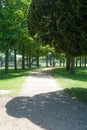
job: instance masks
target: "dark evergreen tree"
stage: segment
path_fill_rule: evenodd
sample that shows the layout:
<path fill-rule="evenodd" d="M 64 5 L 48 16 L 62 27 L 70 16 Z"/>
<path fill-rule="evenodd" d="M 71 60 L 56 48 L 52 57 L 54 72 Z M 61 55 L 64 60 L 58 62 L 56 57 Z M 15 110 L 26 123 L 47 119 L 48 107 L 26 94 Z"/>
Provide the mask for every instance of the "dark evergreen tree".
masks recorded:
<path fill-rule="evenodd" d="M 70 56 L 71 61 L 70 65 L 71 69 L 70 69 L 73 73 L 74 71 L 74 58 L 75 56 L 86 55 L 87 53 L 87 7 L 87 1 L 85 0 L 84 1 L 80 0 L 76 1 L 78 0 L 73 1 L 73 0 L 51 0 L 52 1 L 46 0 L 32 0 L 32 2 L 28 11 L 28 16 L 27 20 L 28 22 L 28 26 L 29 34 L 33 37 L 43 41 L 47 44 L 49 43 L 50 44 L 55 46 L 56 50 L 62 50 L 65 54 Z"/>

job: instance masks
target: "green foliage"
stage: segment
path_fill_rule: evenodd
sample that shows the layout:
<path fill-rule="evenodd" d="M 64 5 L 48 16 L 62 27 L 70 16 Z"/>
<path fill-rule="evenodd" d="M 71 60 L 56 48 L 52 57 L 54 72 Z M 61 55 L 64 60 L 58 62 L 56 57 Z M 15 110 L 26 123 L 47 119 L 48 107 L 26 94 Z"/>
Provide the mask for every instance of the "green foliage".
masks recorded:
<path fill-rule="evenodd" d="M 0 8 L 1 6 L 0 11 L 0 51 L 5 53 L 5 57 L 6 57 L 6 52 L 8 52 L 8 54 L 7 58 L 10 58 L 8 57 L 9 55 L 9 51 L 11 51 L 15 50 L 17 54 L 18 51 L 21 55 L 24 51 L 24 54 L 28 54 L 30 49 L 31 45 L 30 46 L 31 41 L 28 35 L 27 26 L 27 10 L 29 3 L 30 5 L 31 0 L 1 0 L 0 3 Z M 6 72 L 8 69 L 6 69 L 8 66 L 8 60 L 5 58 L 6 59 L 5 66 L 6 64 L 5 68 Z M 35 47 L 34 46 L 32 50 L 31 48 L 31 51 L 34 50 Z"/>
<path fill-rule="evenodd" d="M 38 37 L 38 39 L 42 40 L 44 43 L 54 45 L 54 46 L 56 49 L 57 50 L 64 52 L 70 55 L 76 56 L 80 55 L 87 54 L 87 32 L 87 10 L 86 12 L 87 5 L 87 1 L 78 0 L 72 1 L 74 0 L 65 0 L 67 1 L 61 0 L 50 0 L 52 1 L 46 0 L 32 0 L 32 2 L 28 11 L 28 25 L 29 33 L 33 38 Z"/>
<path fill-rule="evenodd" d="M 24 38 L 26 34 L 27 36 L 27 22 L 26 20 L 27 10 L 29 3 L 27 0 L 12 0 L 14 1 L 10 0 L 8 1 L 6 0 L 1 0 L 1 5 L 0 16 L 1 14 L 0 19 L 1 17 L 0 22 L 0 37 L 1 51 L 3 47 L 3 52 L 6 49 L 11 49 L 13 47 L 14 49 L 14 45 L 17 49 L 19 47 L 18 44 L 21 38 L 21 42 L 23 40 L 23 36 Z M 25 38 L 24 39 L 25 41 Z"/>
<path fill-rule="evenodd" d="M 50 31 L 51 23 L 51 19 L 53 14 L 54 6 L 53 1 L 48 1 L 46 2 L 45 0 L 41 0 L 39 1 L 32 1 L 32 4 L 30 5 L 28 18 L 28 24 L 29 34 L 30 32 L 31 36 L 36 37 L 38 37 L 38 39 L 41 39 L 46 42 L 46 44 L 51 41 Z M 51 31 L 53 30 L 52 28 Z M 48 8 L 49 7 L 51 8 Z"/>

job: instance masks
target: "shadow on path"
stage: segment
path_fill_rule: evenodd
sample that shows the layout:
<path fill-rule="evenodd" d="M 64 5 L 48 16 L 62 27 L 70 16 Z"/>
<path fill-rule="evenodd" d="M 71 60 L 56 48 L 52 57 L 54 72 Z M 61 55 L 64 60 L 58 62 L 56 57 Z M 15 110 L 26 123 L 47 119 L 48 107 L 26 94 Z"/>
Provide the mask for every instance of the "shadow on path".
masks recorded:
<path fill-rule="evenodd" d="M 14 98 L 6 104 L 7 113 L 11 116 L 18 118 L 26 118 L 31 121 L 37 125 L 38 125 L 46 130 L 87 130 L 87 105 L 81 103 L 75 99 L 72 99 L 68 94 L 63 91 L 54 91 L 56 92 L 51 92 L 44 94 L 43 93 L 38 95 L 36 95 L 32 97 L 16 97 Z"/>

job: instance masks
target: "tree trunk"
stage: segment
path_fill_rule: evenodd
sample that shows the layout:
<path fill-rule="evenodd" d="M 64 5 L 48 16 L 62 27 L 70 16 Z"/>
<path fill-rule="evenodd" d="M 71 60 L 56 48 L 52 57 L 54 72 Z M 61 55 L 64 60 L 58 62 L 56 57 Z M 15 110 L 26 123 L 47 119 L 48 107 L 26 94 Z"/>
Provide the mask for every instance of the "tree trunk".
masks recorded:
<path fill-rule="evenodd" d="M 39 69 L 39 51 L 37 51 L 36 58 L 36 64 Z"/>
<path fill-rule="evenodd" d="M 7 49 L 5 52 L 5 73 L 8 73 L 8 67 L 9 69 L 8 64 L 9 52 Z"/>
<path fill-rule="evenodd" d="M 81 66 L 82 63 L 82 58 L 80 56 L 80 68 L 82 65 Z"/>
<path fill-rule="evenodd" d="M 60 68 L 61 66 L 62 60 L 60 56 Z"/>
<path fill-rule="evenodd" d="M 46 67 L 48 67 L 48 53 L 46 53 Z"/>
<path fill-rule="evenodd" d="M 63 68 L 65 65 L 65 59 L 63 57 Z"/>
<path fill-rule="evenodd" d="M 73 73 L 75 72 L 74 63 L 74 57 L 72 55 L 70 58 L 71 65 L 70 68 L 70 72 Z"/>
<path fill-rule="evenodd" d="M 76 67 L 78 67 L 78 57 L 74 58 L 76 59 Z"/>
<path fill-rule="evenodd" d="M 31 53 L 29 51 L 29 68 L 31 68 Z"/>
<path fill-rule="evenodd" d="M 66 68 L 69 72 L 70 70 L 70 56 L 67 55 L 66 64 Z"/>
<path fill-rule="evenodd" d="M 24 51 L 22 53 L 22 69 L 25 69 L 25 58 L 24 60 L 25 56 Z"/>
<path fill-rule="evenodd" d="M 16 49 L 14 49 L 14 66 L 15 72 L 17 69 L 17 62 L 16 53 Z"/>
<path fill-rule="evenodd" d="M 53 55 L 53 67 L 55 67 L 55 59 Z"/>
<path fill-rule="evenodd" d="M 84 67 L 86 67 L 86 56 L 85 58 L 85 62 Z"/>
<path fill-rule="evenodd" d="M 54 57 L 51 53 L 49 56 L 49 61 L 51 66 L 52 64 L 52 60 L 53 62 Z M 53 58 L 52 59 L 52 57 L 53 57 Z"/>
<path fill-rule="evenodd" d="M 84 65 L 84 58 L 82 56 L 82 68 Z"/>

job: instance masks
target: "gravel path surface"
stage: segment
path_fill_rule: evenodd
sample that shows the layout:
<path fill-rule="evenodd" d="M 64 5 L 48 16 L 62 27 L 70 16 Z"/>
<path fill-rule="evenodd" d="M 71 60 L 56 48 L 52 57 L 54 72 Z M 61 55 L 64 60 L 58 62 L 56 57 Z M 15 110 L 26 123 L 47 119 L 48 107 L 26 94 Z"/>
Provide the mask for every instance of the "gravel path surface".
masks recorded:
<path fill-rule="evenodd" d="M 73 98 L 72 98 L 65 92 L 60 88 L 60 84 L 59 86 L 50 75 L 50 68 L 40 69 L 36 71 L 31 73 L 26 80 L 23 86 L 23 88 L 19 95 L 15 97 L 0 97 L 0 130 L 87 130 L 87 104 L 82 103 Z"/>

